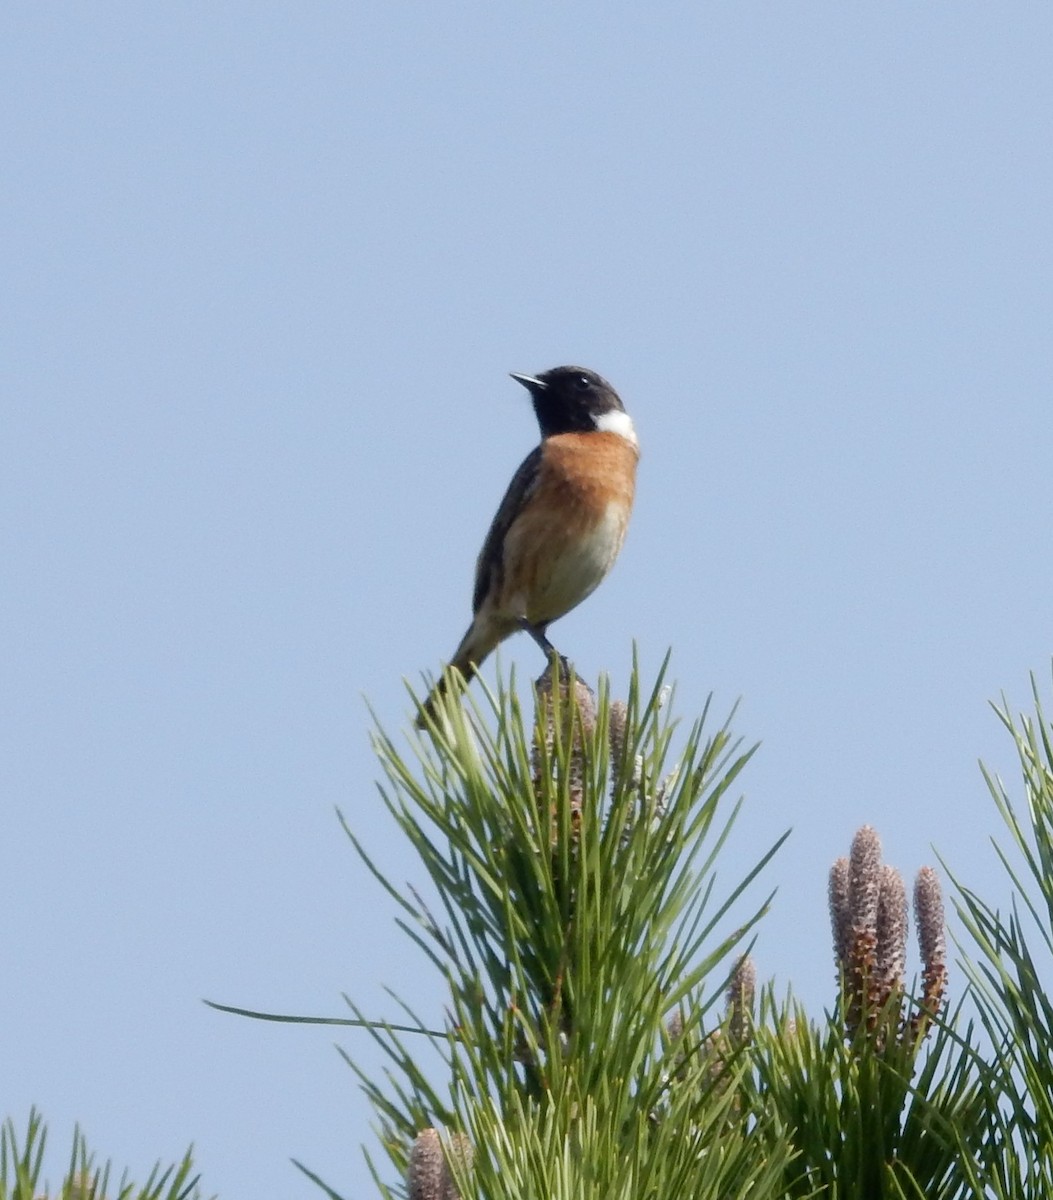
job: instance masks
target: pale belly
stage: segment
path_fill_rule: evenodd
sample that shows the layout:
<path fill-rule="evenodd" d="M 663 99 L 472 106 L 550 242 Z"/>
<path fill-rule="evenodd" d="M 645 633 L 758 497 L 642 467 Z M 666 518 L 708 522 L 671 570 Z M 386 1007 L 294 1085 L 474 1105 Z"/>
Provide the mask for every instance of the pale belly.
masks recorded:
<path fill-rule="evenodd" d="M 516 618 L 523 617 L 532 625 L 544 625 L 557 619 L 575 607 L 591 594 L 611 569 L 623 542 L 628 520 L 627 505 L 611 502 L 602 517 L 587 534 L 574 536 L 574 532 L 564 521 L 554 520 L 515 530 L 511 545 L 506 545 L 506 562 L 509 567 L 516 555 L 523 554 L 516 573 L 522 585 L 518 590 L 507 588 L 500 609 Z"/>

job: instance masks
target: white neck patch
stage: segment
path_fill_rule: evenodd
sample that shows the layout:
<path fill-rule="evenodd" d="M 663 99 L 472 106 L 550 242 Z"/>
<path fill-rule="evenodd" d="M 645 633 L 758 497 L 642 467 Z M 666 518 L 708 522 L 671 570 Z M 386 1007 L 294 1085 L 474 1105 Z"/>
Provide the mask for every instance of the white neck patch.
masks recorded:
<path fill-rule="evenodd" d="M 622 437 L 634 446 L 639 445 L 632 420 L 624 411 L 613 409 L 598 415 L 594 419 L 596 431 L 613 433 Z"/>

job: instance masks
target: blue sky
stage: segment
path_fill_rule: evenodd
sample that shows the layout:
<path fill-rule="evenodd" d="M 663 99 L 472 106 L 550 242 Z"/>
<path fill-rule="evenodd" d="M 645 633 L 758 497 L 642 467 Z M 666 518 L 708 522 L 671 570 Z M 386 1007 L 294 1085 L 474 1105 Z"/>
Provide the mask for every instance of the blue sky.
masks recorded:
<path fill-rule="evenodd" d="M 0 1012 L 5 1114 L 42 1106 L 61 1146 L 78 1119 L 98 1148 L 139 1173 L 194 1141 L 207 1190 L 223 1197 L 320 1194 L 287 1163 L 295 1155 L 348 1195 L 371 1194 L 360 1151 L 370 1117 L 332 1041 L 372 1063 L 366 1038 L 245 1022 L 206 1010 L 201 997 L 283 1011 L 340 1013 L 342 991 L 379 1016 L 390 1012 L 385 983 L 437 1013 L 442 999 L 337 826 L 336 805 L 396 878 L 416 878 L 376 796 L 365 699 L 389 728 L 407 721 L 404 681 L 438 669 L 467 625 L 474 557 L 504 485 L 537 436 L 525 394 L 506 374 L 580 362 L 612 380 L 635 419 L 643 447 L 636 514 L 621 561 L 603 588 L 551 632 L 586 678 L 606 671 L 623 691 L 635 638 L 648 675 L 672 646 L 678 712 L 690 719 L 712 691 L 719 716 L 741 698 L 735 729 L 762 747 L 743 778 L 747 806 L 721 871 L 729 885 L 788 826 L 795 832 L 766 876 L 778 894 L 755 949 L 759 969 L 819 1012 L 834 995 L 825 872 L 864 820 L 881 831 L 888 859 L 910 876 L 938 850 L 965 880 L 998 899 L 1006 890 L 988 843 L 999 826 L 975 762 L 1013 776 L 1013 753 L 987 702 L 1028 703 L 1030 670 L 1050 693 L 1053 207 L 1051 11 L 1040 6 L 773 4 L 423 4 L 6 4 L 0 14 L 2 344 L 0 770 L 6 844 L 0 887 L 7 964 Z M 502 658 L 528 678 L 540 669 L 535 646 L 517 638 Z"/>

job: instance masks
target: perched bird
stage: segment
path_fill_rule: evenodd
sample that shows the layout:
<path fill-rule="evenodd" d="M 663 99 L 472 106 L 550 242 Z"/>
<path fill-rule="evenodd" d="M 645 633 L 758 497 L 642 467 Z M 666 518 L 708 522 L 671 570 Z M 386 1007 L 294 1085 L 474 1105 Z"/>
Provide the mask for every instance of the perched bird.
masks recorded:
<path fill-rule="evenodd" d="M 473 620 L 449 664 L 469 680 L 497 645 L 519 629 L 528 632 L 548 656 L 556 654 L 546 635 L 548 626 L 587 598 L 609 572 L 621 548 L 633 504 L 638 443 L 632 422 L 613 387 L 591 370 L 565 365 L 536 376 L 512 374 L 530 392 L 542 440 L 516 471 L 490 527 L 477 562 L 473 600 Z M 444 677 L 425 700 L 416 723 L 421 727 L 448 683 Z"/>

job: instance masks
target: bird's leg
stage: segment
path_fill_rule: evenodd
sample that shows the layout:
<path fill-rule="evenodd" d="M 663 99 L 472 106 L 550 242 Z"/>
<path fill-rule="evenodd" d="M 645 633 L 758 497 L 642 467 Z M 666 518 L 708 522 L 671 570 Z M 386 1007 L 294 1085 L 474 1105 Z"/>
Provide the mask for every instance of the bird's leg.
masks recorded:
<path fill-rule="evenodd" d="M 570 672 L 570 665 L 566 657 L 560 654 L 546 636 L 547 625 L 533 625 L 524 618 L 519 621 L 520 628 L 529 634 L 550 661 L 558 667 L 559 677 L 569 678 Z"/>
<path fill-rule="evenodd" d="M 534 625 L 524 617 L 519 619 L 519 628 L 528 633 L 548 658 L 559 657 L 558 653 L 546 635 L 547 625 Z"/>

